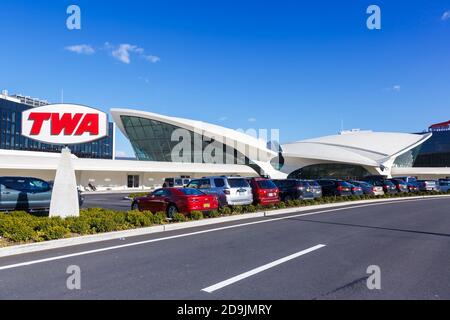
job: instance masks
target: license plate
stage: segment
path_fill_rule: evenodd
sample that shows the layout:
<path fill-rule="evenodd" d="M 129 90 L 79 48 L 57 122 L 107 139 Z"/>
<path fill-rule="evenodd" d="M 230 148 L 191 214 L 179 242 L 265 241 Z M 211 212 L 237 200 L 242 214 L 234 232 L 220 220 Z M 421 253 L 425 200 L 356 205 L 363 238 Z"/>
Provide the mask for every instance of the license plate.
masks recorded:
<path fill-rule="evenodd" d="M 204 208 L 210 208 L 210 204 L 209 203 L 205 203 L 204 206 Z"/>
<path fill-rule="evenodd" d="M 275 195 L 273 193 L 269 193 L 268 195 L 269 197 L 273 197 Z"/>

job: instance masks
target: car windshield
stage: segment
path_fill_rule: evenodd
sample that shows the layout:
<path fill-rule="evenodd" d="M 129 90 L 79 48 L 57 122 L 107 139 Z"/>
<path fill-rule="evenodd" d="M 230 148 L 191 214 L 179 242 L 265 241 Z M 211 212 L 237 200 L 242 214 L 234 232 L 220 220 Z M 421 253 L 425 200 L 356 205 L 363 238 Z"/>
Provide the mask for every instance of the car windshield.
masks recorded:
<path fill-rule="evenodd" d="M 204 193 L 196 189 L 190 188 L 184 188 L 186 189 L 181 189 L 182 192 L 186 195 L 193 195 L 195 196 L 200 195 L 204 195 Z"/>
<path fill-rule="evenodd" d="M 244 179 L 228 179 L 229 186 L 232 188 L 244 188 L 249 187 L 249 186 L 248 182 Z"/>
<path fill-rule="evenodd" d="M 393 186 L 395 185 L 390 181 L 386 180 L 384 183 L 386 184 L 384 185 Z"/>
<path fill-rule="evenodd" d="M 269 180 L 258 180 L 257 183 L 259 187 L 259 188 L 264 189 L 275 189 L 277 188 L 273 181 Z"/>

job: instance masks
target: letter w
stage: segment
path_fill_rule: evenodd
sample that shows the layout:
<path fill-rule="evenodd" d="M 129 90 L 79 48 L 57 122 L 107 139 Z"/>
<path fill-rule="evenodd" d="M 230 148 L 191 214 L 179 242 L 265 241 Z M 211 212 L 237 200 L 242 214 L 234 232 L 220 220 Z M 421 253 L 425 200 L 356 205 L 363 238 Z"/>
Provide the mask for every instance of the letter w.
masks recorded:
<path fill-rule="evenodd" d="M 78 113 L 73 115 L 70 113 L 65 113 L 60 117 L 58 113 L 52 113 L 51 128 L 51 135 L 60 135 L 64 129 L 64 135 L 72 135 L 80 121 L 83 115 L 84 114 Z"/>

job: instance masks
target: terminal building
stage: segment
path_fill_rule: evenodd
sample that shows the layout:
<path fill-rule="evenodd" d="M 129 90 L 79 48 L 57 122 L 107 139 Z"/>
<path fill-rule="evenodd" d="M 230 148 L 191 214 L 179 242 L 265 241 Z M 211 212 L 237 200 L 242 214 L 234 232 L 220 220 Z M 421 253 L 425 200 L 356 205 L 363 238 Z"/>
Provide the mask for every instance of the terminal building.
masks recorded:
<path fill-rule="evenodd" d="M 438 178 L 450 176 L 449 156 L 450 152 L 449 122 L 431 126 L 428 131 L 418 134 L 379 132 L 357 130 L 345 131 L 335 135 L 283 144 L 266 141 L 238 131 L 200 121 L 173 117 L 133 109 L 110 109 L 114 124 L 110 123 L 109 136 L 98 141 L 71 147 L 78 186 L 87 191 L 93 186 L 98 190 L 147 190 L 162 186 L 165 178 L 183 176 L 192 178 L 213 175 L 268 176 L 272 178 L 293 178 L 312 179 L 323 178 L 358 179 L 368 175 L 401 176 L 412 175 L 421 178 Z M 0 176 L 30 176 L 50 180 L 54 179 L 58 163 L 60 146 L 47 145 L 26 139 L 20 135 L 20 123 L 21 111 L 48 103 L 44 101 L 4 94 L 0 98 Z M 116 126 L 130 141 L 136 156 L 135 160 L 114 159 L 114 130 Z"/>

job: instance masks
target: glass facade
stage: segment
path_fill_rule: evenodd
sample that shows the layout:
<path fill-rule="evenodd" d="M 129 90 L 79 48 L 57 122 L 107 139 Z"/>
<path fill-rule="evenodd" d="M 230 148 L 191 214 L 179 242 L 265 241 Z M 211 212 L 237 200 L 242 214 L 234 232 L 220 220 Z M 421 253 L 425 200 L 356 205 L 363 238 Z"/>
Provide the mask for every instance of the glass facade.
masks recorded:
<path fill-rule="evenodd" d="M 129 116 L 121 116 L 125 131 L 131 143 L 138 160 L 156 161 L 165 162 L 173 162 L 172 156 L 172 152 L 181 141 L 172 141 L 172 133 L 180 128 L 166 123 L 144 118 Z M 183 157 L 185 151 L 190 152 L 186 157 L 187 161 L 182 162 L 199 163 L 217 163 L 255 165 L 249 159 L 235 149 L 228 147 L 224 144 L 220 144 L 223 151 L 223 159 L 216 160 L 215 162 L 209 162 L 203 155 L 206 148 L 215 141 L 204 141 L 201 134 L 185 130 L 190 136 L 191 145 L 189 150 L 181 150 L 178 156 Z M 201 146 L 196 147 L 196 143 L 201 143 Z"/>
<path fill-rule="evenodd" d="M 393 164 L 393 167 L 413 167 L 414 163 L 419 155 L 422 148 L 422 145 L 420 145 L 416 147 L 401 155 L 396 158 Z"/>
<path fill-rule="evenodd" d="M 0 149 L 29 151 L 56 152 L 61 152 L 62 146 L 43 143 L 21 136 L 21 129 L 22 111 L 32 108 L 28 105 L 4 99 L 0 99 Z M 113 155 L 113 123 L 109 123 L 108 136 L 99 140 L 93 142 L 74 145 L 70 146 L 72 153 L 81 158 L 89 158 L 112 159 Z"/>
<path fill-rule="evenodd" d="M 325 178 L 334 179 L 361 179 L 367 176 L 371 175 L 366 169 L 361 166 L 356 165 L 344 164 L 328 163 L 326 164 L 320 164 L 307 166 L 297 170 L 291 173 L 288 177 L 290 179 L 327 179 Z"/>
<path fill-rule="evenodd" d="M 450 167 L 450 130 L 432 130 L 433 134 L 431 138 L 424 142 L 420 151 L 414 163 L 413 167 Z"/>

